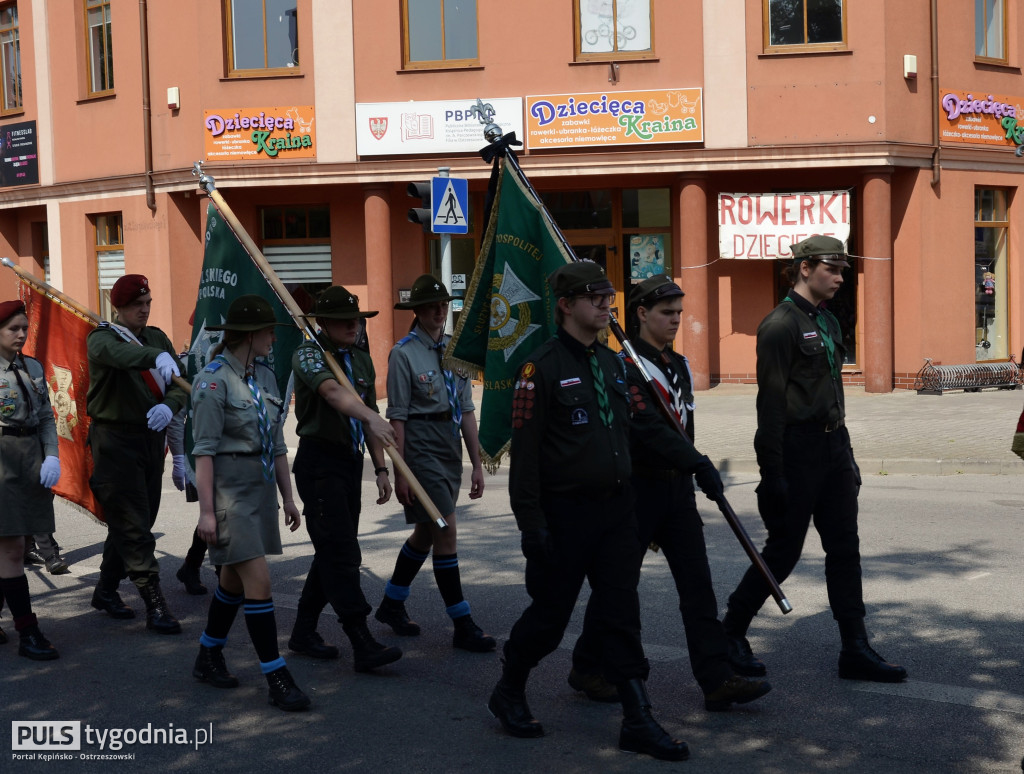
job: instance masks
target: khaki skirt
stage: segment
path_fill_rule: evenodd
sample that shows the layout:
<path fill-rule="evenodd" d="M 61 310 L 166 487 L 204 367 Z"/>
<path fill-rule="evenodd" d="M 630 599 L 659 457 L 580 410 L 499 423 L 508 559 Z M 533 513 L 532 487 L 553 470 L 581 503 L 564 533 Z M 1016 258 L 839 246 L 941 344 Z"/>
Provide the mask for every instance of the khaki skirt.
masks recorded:
<path fill-rule="evenodd" d="M 263 476 L 260 455 L 228 454 L 214 455 L 214 504 L 217 527 L 217 544 L 209 548 L 210 562 L 217 565 L 231 565 L 262 556 L 283 553 L 279 525 L 279 510 L 275 480 L 266 481 Z"/>
<path fill-rule="evenodd" d="M 0 436 L 0 512 L 0 537 L 11 537 L 54 532 L 55 527 L 52 491 L 40 485 L 40 469 L 43 457 L 39 436 L 27 436 Z"/>

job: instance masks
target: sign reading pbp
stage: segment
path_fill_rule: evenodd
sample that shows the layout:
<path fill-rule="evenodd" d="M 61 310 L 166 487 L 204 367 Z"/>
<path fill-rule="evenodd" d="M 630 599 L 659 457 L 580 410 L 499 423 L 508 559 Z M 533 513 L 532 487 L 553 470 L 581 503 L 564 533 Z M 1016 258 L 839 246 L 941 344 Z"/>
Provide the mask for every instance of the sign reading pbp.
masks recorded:
<path fill-rule="evenodd" d="M 442 177 L 433 177 L 431 181 L 431 229 L 433 233 L 448 234 L 467 234 L 469 230 L 468 214 L 468 181 L 462 178 Z"/>

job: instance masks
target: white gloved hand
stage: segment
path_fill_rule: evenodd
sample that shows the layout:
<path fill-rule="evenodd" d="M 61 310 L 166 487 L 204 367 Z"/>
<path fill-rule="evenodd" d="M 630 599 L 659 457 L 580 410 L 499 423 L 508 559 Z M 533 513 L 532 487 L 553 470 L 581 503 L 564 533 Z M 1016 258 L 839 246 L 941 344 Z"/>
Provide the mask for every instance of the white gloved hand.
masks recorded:
<path fill-rule="evenodd" d="M 180 491 L 185 490 L 186 476 L 186 460 L 185 455 L 173 455 L 172 480 L 176 488 Z"/>
<path fill-rule="evenodd" d="M 179 366 L 174 357 L 166 352 L 161 352 L 156 359 L 155 366 L 160 372 L 165 383 L 169 384 L 174 376 L 180 376 L 180 371 Z"/>
<path fill-rule="evenodd" d="M 147 414 L 148 425 L 149 429 L 159 432 L 165 429 L 171 421 L 173 417 L 173 412 L 166 404 L 160 403 L 152 407 Z"/>
<path fill-rule="evenodd" d="M 47 489 L 51 488 L 57 484 L 61 475 L 61 468 L 58 456 L 46 456 L 41 465 L 40 474 L 40 484 Z"/>

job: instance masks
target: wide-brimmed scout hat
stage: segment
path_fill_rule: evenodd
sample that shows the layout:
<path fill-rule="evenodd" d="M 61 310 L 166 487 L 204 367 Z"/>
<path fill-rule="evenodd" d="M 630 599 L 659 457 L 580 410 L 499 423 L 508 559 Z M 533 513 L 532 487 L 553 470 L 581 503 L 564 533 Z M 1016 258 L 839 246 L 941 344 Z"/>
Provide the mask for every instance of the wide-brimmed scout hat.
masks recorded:
<path fill-rule="evenodd" d="M 556 297 L 561 298 L 570 298 L 576 295 L 585 294 L 602 294 L 611 295 L 615 293 L 614 287 L 601 266 L 595 262 L 584 260 L 579 260 L 560 267 L 549 276 L 548 280 Z"/>
<path fill-rule="evenodd" d="M 313 311 L 305 316 L 312 318 L 343 320 L 363 319 L 376 316 L 379 312 L 375 311 L 360 312 L 358 302 L 358 297 L 351 293 L 345 288 L 341 286 L 332 286 L 323 292 L 317 300 Z"/>
<path fill-rule="evenodd" d="M 237 298 L 230 304 L 226 321 L 219 325 L 207 325 L 205 330 L 220 331 L 233 331 L 252 332 L 275 326 L 292 326 L 291 322 L 278 322 L 275 317 L 274 312 L 269 302 L 261 296 L 255 295 L 244 295 Z"/>
<path fill-rule="evenodd" d="M 791 250 L 795 263 L 808 259 L 816 258 L 824 263 L 845 268 L 849 268 L 848 256 L 844 243 L 839 239 L 823 235 L 813 235 L 791 246 Z"/>
<path fill-rule="evenodd" d="M 450 295 L 445 285 L 430 274 L 423 274 L 414 281 L 408 301 L 396 303 L 393 309 L 400 310 L 410 310 L 428 304 L 448 302 L 455 300 L 455 296 Z"/>
<path fill-rule="evenodd" d="M 637 284 L 631 291 L 628 304 L 628 309 L 633 310 L 640 306 L 649 307 L 665 299 L 685 296 L 684 291 L 668 276 L 664 274 L 658 274 L 650 277 Z"/>

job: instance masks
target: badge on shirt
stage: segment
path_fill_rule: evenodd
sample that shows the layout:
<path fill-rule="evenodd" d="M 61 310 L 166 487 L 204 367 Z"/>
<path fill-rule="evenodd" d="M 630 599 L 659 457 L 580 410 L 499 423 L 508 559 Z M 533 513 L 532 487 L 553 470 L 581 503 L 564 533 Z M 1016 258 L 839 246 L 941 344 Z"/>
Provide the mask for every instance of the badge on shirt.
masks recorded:
<path fill-rule="evenodd" d="M 560 387 L 567 387 L 581 384 L 581 379 L 578 377 L 573 377 L 561 380 L 560 381 Z"/>
<path fill-rule="evenodd" d="M 17 407 L 17 403 L 15 399 L 11 397 L 0 397 L 0 417 L 8 418 L 14 414 Z"/>
<path fill-rule="evenodd" d="M 534 375 L 535 371 L 535 366 L 532 362 L 528 362 L 522 366 L 521 372 L 522 376 L 526 379 L 530 379 Z"/>
<path fill-rule="evenodd" d="M 585 409 L 577 408 L 571 412 L 571 424 L 574 426 L 584 425 L 589 423 L 589 417 Z"/>
<path fill-rule="evenodd" d="M 803 338 L 806 340 L 813 339 L 818 337 L 817 331 L 803 332 Z"/>
<path fill-rule="evenodd" d="M 10 382 L 6 379 L 0 379 L 0 389 L 10 387 Z"/>

